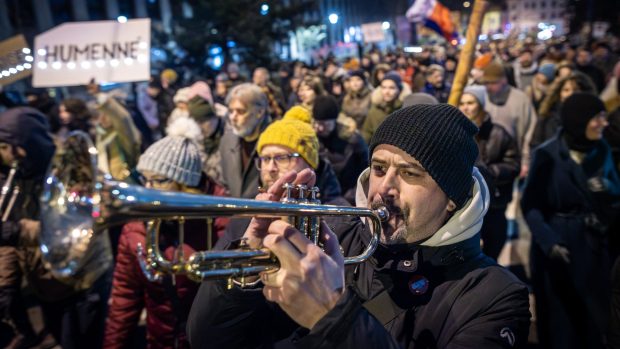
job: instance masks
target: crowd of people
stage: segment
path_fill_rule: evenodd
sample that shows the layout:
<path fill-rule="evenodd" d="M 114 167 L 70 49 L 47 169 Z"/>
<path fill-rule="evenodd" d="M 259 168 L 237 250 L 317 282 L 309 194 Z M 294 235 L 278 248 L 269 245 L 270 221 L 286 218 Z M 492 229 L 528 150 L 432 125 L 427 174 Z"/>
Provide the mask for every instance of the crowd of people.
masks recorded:
<path fill-rule="evenodd" d="M 134 86 L 130 95 L 104 90 L 94 82 L 64 99 L 52 98 L 46 90 L 27 91 L 22 102 L 3 96 L 0 118 L 0 149 L 2 178 L 0 257 L 0 343 L 15 348 L 59 345 L 63 348 L 120 348 L 146 345 L 150 348 L 257 347 L 525 347 L 533 316 L 540 348 L 620 348 L 620 224 L 620 46 L 617 38 L 576 45 L 560 41 L 494 41 L 480 45 L 457 108 L 447 105 L 460 52 L 457 47 L 443 45 L 425 46 L 420 54 L 372 49 L 359 58 L 322 57 L 316 64 L 284 62 L 274 71 L 258 66 L 248 78 L 236 62 L 211 79 L 182 79 L 171 67 Z M 48 169 L 61 167 L 67 139 L 76 130 L 90 135 L 97 149 L 97 169 L 115 180 L 165 191 L 279 201 L 284 182 L 319 187 L 321 203 L 376 209 L 385 205 L 391 218 L 382 224 L 381 243 L 372 258 L 357 267 L 343 266 L 342 256 L 356 255 L 369 243 L 370 227 L 358 218 L 326 217 L 322 229 L 322 249 L 311 244 L 293 228 L 278 220 L 235 218 L 162 221 L 159 247 L 169 260 L 201 250 L 268 247 L 280 260 L 280 271 L 236 281 L 230 291 L 222 279 L 197 283 L 182 275 L 161 275 L 141 265 L 147 229 L 143 221 L 134 221 L 104 231 L 110 239 L 111 261 L 94 280 L 70 282 L 51 272 L 42 260 L 38 236 L 41 230 L 39 198 Z M 532 235 L 529 279 L 520 280 L 496 263 L 509 237 L 509 220 L 518 205 Z M 26 311 L 32 302 L 41 307 L 45 329 L 36 333 Z M 530 315 L 529 291 L 536 302 Z M 15 196 L 7 184 L 21 188 Z M 145 322 L 146 334 L 136 331 Z"/>

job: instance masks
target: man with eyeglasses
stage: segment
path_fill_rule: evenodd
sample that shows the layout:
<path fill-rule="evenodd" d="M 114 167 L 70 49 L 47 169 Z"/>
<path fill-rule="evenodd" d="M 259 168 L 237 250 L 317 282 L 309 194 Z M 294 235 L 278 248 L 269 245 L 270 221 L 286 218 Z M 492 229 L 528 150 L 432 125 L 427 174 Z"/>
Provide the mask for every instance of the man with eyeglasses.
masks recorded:
<path fill-rule="evenodd" d="M 254 164 L 259 173 L 261 187 L 266 189 L 274 185 L 274 183 L 291 171 L 298 172 L 312 170 L 316 175 L 316 185 L 320 191 L 320 199 L 322 203 L 337 205 L 350 205 L 341 195 L 341 189 L 337 178 L 329 162 L 320 157 L 318 151 L 318 139 L 312 127 L 306 122 L 291 118 L 285 118 L 271 124 L 260 136 L 257 145 L 258 156 L 254 159 Z M 238 240 L 244 233 L 250 222 L 249 218 L 232 218 L 226 229 L 226 233 L 218 242 L 214 248 L 221 249 L 226 247 L 231 241 Z M 328 223 L 338 222 L 338 217 L 325 218 Z"/>
<path fill-rule="evenodd" d="M 259 173 L 254 164 L 254 160 L 257 156 L 256 146 L 259 135 L 269 125 L 270 119 L 268 113 L 269 103 L 267 97 L 257 85 L 244 83 L 233 88 L 227 97 L 228 109 L 228 127 L 221 139 L 219 147 L 221 158 L 223 184 L 228 188 L 230 197 L 254 198 L 258 194 L 259 178 Z"/>

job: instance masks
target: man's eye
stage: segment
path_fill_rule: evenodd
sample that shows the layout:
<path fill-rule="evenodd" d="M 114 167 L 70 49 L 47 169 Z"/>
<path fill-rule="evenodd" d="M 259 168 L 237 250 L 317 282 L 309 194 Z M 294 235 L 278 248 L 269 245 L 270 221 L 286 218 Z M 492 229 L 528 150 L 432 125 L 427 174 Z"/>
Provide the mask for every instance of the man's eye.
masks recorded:
<path fill-rule="evenodd" d="M 401 177 L 406 178 L 412 178 L 419 177 L 420 175 L 414 171 L 406 170 L 402 170 L 400 171 Z"/>
<path fill-rule="evenodd" d="M 373 164 L 372 167 L 373 172 L 377 173 L 378 174 L 382 174 L 386 172 L 386 167 L 383 165 Z"/>

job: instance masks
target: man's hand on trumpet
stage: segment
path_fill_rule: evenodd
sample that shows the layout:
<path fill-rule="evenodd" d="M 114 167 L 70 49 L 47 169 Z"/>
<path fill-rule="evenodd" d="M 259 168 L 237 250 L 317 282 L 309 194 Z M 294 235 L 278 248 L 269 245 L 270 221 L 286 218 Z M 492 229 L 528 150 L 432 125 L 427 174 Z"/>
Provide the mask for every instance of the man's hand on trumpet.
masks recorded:
<path fill-rule="evenodd" d="M 258 194 L 255 198 L 256 200 L 267 201 L 272 201 L 279 202 L 285 193 L 284 184 L 288 183 L 292 183 L 293 185 L 304 184 L 309 187 L 314 186 L 316 179 L 315 173 L 310 169 L 304 169 L 298 173 L 293 170 L 288 172 L 282 176 L 276 181 L 264 192 Z M 250 248 L 258 248 L 262 247 L 262 240 L 267 234 L 267 230 L 273 219 L 265 218 L 253 218 L 250 223 L 243 237 Z"/>
<path fill-rule="evenodd" d="M 315 245 L 293 226 L 281 220 L 253 219 L 244 236 L 251 247 L 263 246 L 274 252 L 280 263 L 279 271 L 260 274 L 264 285 L 263 292 L 267 300 L 277 303 L 293 320 L 302 326 L 310 329 L 334 307 L 344 292 L 344 258 L 340 250 L 338 239 L 324 222 L 321 227 L 321 238 L 324 250 Z M 258 195 L 257 200 L 279 201 L 284 193 L 283 184 L 287 183 L 313 185 L 316 179 L 314 172 L 310 170 L 304 170 L 298 173 L 292 171 L 284 175 L 265 192 Z"/>

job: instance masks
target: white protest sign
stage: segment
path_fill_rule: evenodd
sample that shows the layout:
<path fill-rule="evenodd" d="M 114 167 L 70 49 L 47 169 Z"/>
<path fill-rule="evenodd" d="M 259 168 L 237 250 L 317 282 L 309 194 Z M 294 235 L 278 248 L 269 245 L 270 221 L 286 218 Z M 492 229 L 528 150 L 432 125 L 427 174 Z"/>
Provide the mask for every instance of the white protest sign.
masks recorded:
<path fill-rule="evenodd" d="M 32 84 L 36 87 L 46 87 L 80 85 L 86 85 L 92 78 L 97 82 L 120 82 L 143 81 L 148 80 L 150 76 L 150 19 L 135 19 L 122 23 L 115 21 L 99 21 L 66 23 L 56 27 L 40 35 L 36 36 L 33 53 L 35 58 Z"/>
<path fill-rule="evenodd" d="M 375 22 L 373 23 L 367 23 L 361 25 L 361 30 L 363 34 L 363 38 L 365 43 L 371 43 L 380 42 L 385 40 L 385 36 L 383 28 L 381 22 Z"/>

